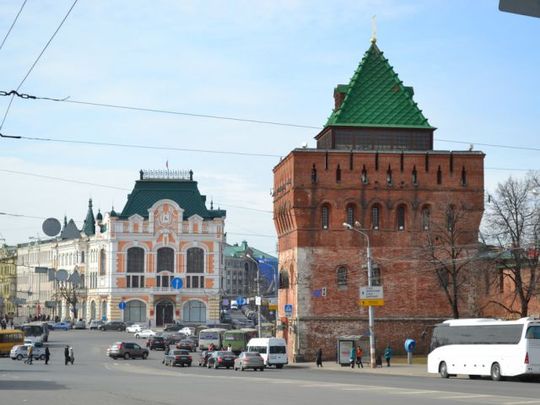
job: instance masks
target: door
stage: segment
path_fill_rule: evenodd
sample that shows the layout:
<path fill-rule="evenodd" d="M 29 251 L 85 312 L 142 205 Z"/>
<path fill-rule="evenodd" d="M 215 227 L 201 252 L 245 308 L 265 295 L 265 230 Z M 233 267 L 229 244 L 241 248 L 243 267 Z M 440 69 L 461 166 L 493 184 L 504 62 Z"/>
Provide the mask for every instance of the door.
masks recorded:
<path fill-rule="evenodd" d="M 173 323 L 173 317 L 174 307 L 171 301 L 160 301 L 156 306 L 156 326 L 163 326 L 167 324 Z"/>

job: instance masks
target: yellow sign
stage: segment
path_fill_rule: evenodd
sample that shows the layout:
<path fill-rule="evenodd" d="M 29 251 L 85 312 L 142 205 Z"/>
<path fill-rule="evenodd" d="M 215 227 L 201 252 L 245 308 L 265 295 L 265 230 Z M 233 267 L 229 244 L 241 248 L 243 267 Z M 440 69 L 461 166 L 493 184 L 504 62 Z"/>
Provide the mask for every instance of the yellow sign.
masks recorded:
<path fill-rule="evenodd" d="M 278 304 L 269 304 L 268 307 L 268 309 L 273 311 L 277 311 L 278 306 L 276 305 Z"/>
<path fill-rule="evenodd" d="M 384 299 L 362 299 L 358 302 L 360 306 L 365 306 L 363 307 L 370 306 L 383 306 L 384 304 Z"/>

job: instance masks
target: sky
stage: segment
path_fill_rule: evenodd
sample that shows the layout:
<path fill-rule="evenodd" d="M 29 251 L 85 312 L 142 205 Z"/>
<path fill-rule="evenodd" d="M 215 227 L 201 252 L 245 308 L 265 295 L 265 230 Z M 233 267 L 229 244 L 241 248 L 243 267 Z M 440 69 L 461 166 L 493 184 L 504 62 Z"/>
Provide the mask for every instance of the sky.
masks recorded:
<path fill-rule="evenodd" d="M 79 0 L 21 87 L 22 81 L 72 5 L 74 0 L 28 0 L 6 39 L 6 35 L 24 0 L 0 0 L 0 52 L 0 92 L 19 88 L 19 93 L 66 100 L 55 101 L 14 98 L 0 133 L 22 139 L 0 138 L 0 243 L 26 243 L 30 237 L 46 238 L 40 227 L 45 218 L 73 218 L 80 228 L 91 197 L 96 211 L 121 211 L 141 169 L 165 169 L 192 170 L 201 192 L 218 207 L 227 210 L 226 229 L 229 244 L 242 241 L 275 256 L 277 239 L 272 217 L 273 167 L 295 147 L 316 147 L 314 138 L 332 111 L 334 86 L 349 80 L 369 45 L 375 14 L 377 43 L 405 85 L 415 87 L 415 100 L 435 130 L 435 150 L 481 150 L 485 152 L 485 188 L 488 193 L 510 176 L 521 177 L 529 170 L 539 170 L 540 84 L 538 73 L 540 62 L 540 19 L 498 11 L 498 0 L 352 0 L 319 1 L 315 0 L 207 1 Z M 170 114 L 84 105 L 80 101 L 179 112 Z M 289 126 L 209 118 L 217 116 L 297 125 Z M 4 117 L 11 97 L 0 96 L 0 120 Z M 140 147 L 100 145 L 95 143 L 131 145 Z"/>

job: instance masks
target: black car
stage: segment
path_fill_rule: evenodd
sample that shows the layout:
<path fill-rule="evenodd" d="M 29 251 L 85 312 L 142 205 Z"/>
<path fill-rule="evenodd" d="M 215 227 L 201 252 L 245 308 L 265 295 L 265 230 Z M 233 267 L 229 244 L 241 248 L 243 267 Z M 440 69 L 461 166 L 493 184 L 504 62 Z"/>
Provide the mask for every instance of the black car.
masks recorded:
<path fill-rule="evenodd" d="M 207 366 L 207 362 L 209 358 L 212 354 L 214 352 L 212 352 L 205 350 L 203 351 L 202 351 L 199 357 L 198 364 L 198 366 L 206 367 Z"/>
<path fill-rule="evenodd" d="M 176 344 L 176 348 L 179 349 L 187 350 L 191 352 L 195 352 L 197 347 L 197 343 L 194 340 L 190 339 L 183 339 Z"/>
<path fill-rule="evenodd" d="M 236 357 L 233 352 L 225 351 L 214 351 L 207 361 L 207 368 L 212 368 L 216 369 L 222 367 L 226 367 L 228 370 L 230 367 L 234 367 L 234 362 Z"/>
<path fill-rule="evenodd" d="M 169 353 L 164 356 L 162 363 L 168 366 L 175 366 L 179 365 L 183 367 L 186 365 L 190 367 L 192 363 L 192 358 L 189 352 L 185 350 L 174 349 L 169 351 Z"/>
<path fill-rule="evenodd" d="M 112 330 L 121 331 L 125 331 L 126 329 L 126 325 L 124 322 L 120 321 L 110 321 L 98 326 L 98 329 L 102 331 Z"/>
<path fill-rule="evenodd" d="M 165 338 L 162 336 L 156 336 L 149 338 L 147 346 L 150 350 L 165 350 L 167 346 Z"/>
<path fill-rule="evenodd" d="M 165 336 L 166 344 L 167 346 L 174 345 L 187 338 L 186 337 L 186 336 L 182 334 L 173 334 L 171 335 Z"/>
<path fill-rule="evenodd" d="M 164 329 L 164 332 L 177 332 L 183 328 L 183 325 L 179 324 L 169 324 L 171 325 L 167 325 Z"/>

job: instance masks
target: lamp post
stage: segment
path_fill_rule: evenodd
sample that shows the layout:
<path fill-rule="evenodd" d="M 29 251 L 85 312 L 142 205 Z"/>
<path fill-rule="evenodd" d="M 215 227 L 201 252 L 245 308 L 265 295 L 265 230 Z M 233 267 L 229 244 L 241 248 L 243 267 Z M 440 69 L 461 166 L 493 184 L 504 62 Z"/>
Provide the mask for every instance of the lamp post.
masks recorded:
<path fill-rule="evenodd" d="M 256 304 L 258 308 L 257 309 L 257 331 L 259 339 L 261 336 L 261 303 L 262 299 L 260 295 L 260 272 L 259 265 L 258 261 L 254 258 L 252 256 L 250 252 L 249 252 L 245 254 L 245 257 L 249 259 L 255 263 L 257 271 L 257 276 L 256 280 L 257 284 L 257 291 Z"/>
<path fill-rule="evenodd" d="M 376 363 L 375 359 L 376 355 L 375 341 L 374 324 L 374 308 L 370 305 L 368 308 L 368 323 L 370 343 L 370 368 L 376 368 Z M 367 262 L 368 282 L 368 286 L 371 287 L 373 282 L 370 241 L 369 235 L 365 232 L 352 226 L 351 224 L 345 222 L 343 225 L 346 229 L 354 231 L 362 235 L 366 239 L 367 245 Z M 357 221 L 354 225 L 359 225 Z"/>

